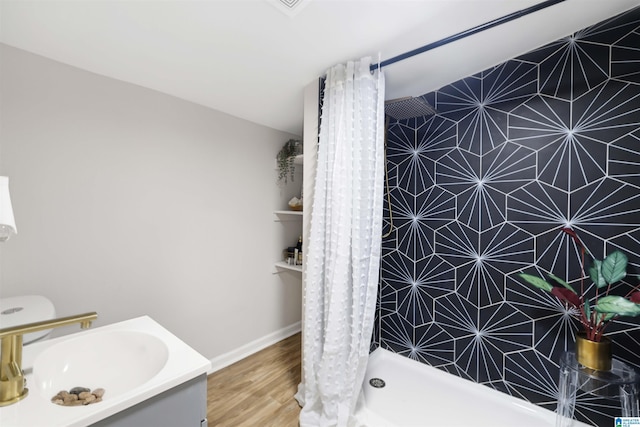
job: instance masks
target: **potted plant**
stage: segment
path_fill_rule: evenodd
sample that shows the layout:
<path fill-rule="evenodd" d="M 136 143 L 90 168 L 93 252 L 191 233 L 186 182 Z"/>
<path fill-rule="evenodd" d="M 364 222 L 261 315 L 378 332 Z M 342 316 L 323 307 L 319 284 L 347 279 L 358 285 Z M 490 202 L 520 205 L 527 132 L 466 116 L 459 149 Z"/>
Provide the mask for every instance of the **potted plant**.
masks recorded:
<path fill-rule="evenodd" d="M 280 150 L 277 155 L 277 162 L 279 174 L 278 179 L 279 182 L 284 180 L 285 185 L 289 177 L 293 182 L 295 169 L 294 162 L 295 156 L 301 154 L 302 150 L 302 141 L 295 139 L 289 139 Z"/>
<path fill-rule="evenodd" d="M 623 296 L 610 294 L 613 285 L 625 278 L 628 261 L 627 256 L 619 251 L 614 251 L 601 260 L 593 258 L 589 271 L 589 277 L 595 286 L 595 295 L 590 298 L 585 294 L 585 255 L 587 251 L 574 230 L 565 226 L 562 231 L 570 236 L 580 253 L 581 265 L 580 294 L 566 281 L 550 273 L 547 280 L 537 276 L 521 273 L 517 275 L 526 282 L 553 295 L 563 302 L 569 308 L 574 308 L 572 315 L 581 323 L 583 330 L 577 334 L 576 343 L 576 355 L 578 362 L 589 368 L 597 370 L 611 370 L 611 341 L 603 334 L 610 322 L 620 316 L 627 316 L 634 317 L 640 315 L 640 285 L 633 287 Z"/>

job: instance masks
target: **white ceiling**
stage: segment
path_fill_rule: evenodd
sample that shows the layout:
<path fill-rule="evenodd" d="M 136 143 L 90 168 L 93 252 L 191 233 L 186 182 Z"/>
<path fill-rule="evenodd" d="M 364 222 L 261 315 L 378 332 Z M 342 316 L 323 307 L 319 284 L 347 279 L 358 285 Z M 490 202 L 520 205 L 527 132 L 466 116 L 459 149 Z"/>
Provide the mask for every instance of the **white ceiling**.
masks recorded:
<path fill-rule="evenodd" d="M 196 1 L 110 0 L 58 1 L 0 0 L 0 42 L 103 75 L 163 92 L 277 129 L 301 135 L 303 87 L 336 63 L 367 56 L 384 60 L 535 4 L 543 0 L 303 0 L 291 16 L 273 5 L 274 0 L 206 0 Z M 640 4 L 640 0 L 567 0 L 559 4 L 495 28 L 386 67 L 387 99 L 420 95 L 472 74 Z"/>

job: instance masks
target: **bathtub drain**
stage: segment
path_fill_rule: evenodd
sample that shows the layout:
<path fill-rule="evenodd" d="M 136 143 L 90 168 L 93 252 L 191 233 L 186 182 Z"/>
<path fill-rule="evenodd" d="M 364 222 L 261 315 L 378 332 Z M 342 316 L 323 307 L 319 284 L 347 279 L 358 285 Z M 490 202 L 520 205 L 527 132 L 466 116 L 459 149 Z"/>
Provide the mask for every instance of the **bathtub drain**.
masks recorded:
<path fill-rule="evenodd" d="M 377 388 L 382 388 L 386 386 L 385 381 L 379 378 L 371 378 L 369 382 L 372 387 Z"/>

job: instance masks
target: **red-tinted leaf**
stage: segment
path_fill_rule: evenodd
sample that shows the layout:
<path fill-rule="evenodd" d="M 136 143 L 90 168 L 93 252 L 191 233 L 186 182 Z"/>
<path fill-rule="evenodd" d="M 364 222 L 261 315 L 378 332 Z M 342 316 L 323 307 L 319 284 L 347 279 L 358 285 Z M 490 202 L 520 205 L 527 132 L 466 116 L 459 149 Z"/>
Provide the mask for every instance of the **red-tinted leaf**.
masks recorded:
<path fill-rule="evenodd" d="M 560 287 L 554 287 L 551 292 L 555 296 L 562 301 L 566 301 L 573 306 L 577 307 L 580 306 L 580 300 L 576 294 L 569 289 Z"/>
<path fill-rule="evenodd" d="M 583 248 L 583 246 L 575 231 L 571 228 L 567 227 L 564 227 L 560 230 L 562 231 L 569 235 L 574 241 L 579 248 Z"/>
<path fill-rule="evenodd" d="M 640 291 L 637 291 L 631 294 L 629 299 L 633 302 L 637 304 L 640 304 Z"/>

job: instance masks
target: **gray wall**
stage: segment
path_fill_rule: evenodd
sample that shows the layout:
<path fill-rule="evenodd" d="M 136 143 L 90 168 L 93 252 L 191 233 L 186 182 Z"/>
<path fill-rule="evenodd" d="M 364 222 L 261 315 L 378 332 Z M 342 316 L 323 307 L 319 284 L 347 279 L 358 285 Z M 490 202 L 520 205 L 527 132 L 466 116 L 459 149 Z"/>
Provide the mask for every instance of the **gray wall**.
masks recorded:
<path fill-rule="evenodd" d="M 1 95 L 0 174 L 9 176 L 11 193 L 19 234 L 0 246 L 0 296 L 40 294 L 52 299 L 60 316 L 95 310 L 99 315 L 97 326 L 148 314 L 210 359 L 288 327 L 300 320 L 300 275 L 276 274 L 273 264 L 284 247 L 293 243 L 283 238 L 282 225 L 274 221 L 273 210 L 284 208 L 295 188 L 280 188 L 276 183 L 275 154 L 290 135 L 169 96 L 65 65 L 1 44 Z M 55 333 L 76 332 L 68 327 Z"/>

